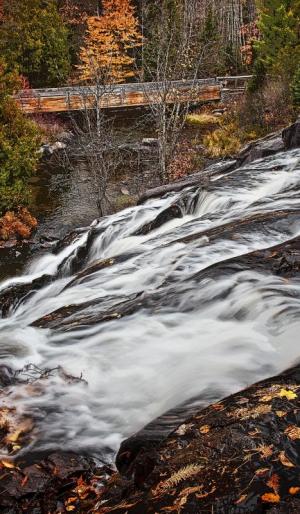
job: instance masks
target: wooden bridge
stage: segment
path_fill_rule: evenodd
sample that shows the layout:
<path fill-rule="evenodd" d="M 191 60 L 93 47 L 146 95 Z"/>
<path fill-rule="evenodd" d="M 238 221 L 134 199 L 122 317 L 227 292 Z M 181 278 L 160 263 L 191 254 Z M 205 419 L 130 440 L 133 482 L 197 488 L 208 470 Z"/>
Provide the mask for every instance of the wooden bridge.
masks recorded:
<path fill-rule="evenodd" d="M 171 104 L 177 102 L 184 103 L 188 101 L 203 103 L 221 100 L 224 93 L 229 92 L 243 92 L 247 83 L 251 76 L 237 76 L 235 77 L 220 77 L 205 79 L 199 79 L 191 81 L 174 81 L 166 83 L 136 83 L 107 86 L 77 86 L 47 89 L 32 89 L 20 91 L 15 97 L 22 110 L 27 114 L 42 113 L 53 113 L 91 109 L 97 104 L 104 109 L 135 107 L 145 106 L 165 101 Z"/>

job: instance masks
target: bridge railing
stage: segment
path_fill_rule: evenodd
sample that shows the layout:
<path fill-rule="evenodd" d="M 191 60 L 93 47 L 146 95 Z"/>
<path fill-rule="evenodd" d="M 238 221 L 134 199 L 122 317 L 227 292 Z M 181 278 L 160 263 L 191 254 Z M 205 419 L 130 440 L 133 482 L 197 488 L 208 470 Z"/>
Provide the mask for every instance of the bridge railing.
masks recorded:
<path fill-rule="evenodd" d="M 166 94 L 170 102 L 179 101 L 183 102 L 188 100 L 193 101 L 200 100 L 209 101 L 221 99 L 221 91 L 240 90 L 245 89 L 246 84 L 251 78 L 250 74 L 240 76 L 227 76 L 208 78 L 202 78 L 194 80 L 183 80 L 160 82 L 151 82 L 120 84 L 105 86 L 69 86 L 58 88 L 23 90 L 18 93 L 15 97 L 24 111 L 29 113 L 34 112 L 55 112 L 73 110 L 81 110 L 85 108 L 91 108 L 95 101 L 99 101 L 103 108 L 116 107 L 126 105 L 146 105 L 160 100 L 162 94 Z"/>

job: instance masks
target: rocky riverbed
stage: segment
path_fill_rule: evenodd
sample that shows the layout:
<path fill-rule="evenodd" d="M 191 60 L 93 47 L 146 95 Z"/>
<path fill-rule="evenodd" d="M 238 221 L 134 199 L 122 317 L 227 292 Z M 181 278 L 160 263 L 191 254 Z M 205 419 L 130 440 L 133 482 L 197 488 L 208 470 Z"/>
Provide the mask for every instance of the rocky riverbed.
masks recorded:
<path fill-rule="evenodd" d="M 298 512 L 300 494 L 298 449 L 300 380 L 298 362 L 300 245 L 299 240 L 300 185 L 299 123 L 289 129 L 250 146 L 233 162 L 223 163 L 169 187 L 151 190 L 139 204 L 74 232 L 33 263 L 26 274 L 0 283 L 1 316 L 0 327 L 2 400 L 1 419 L 0 505 L 5 514 L 28 512 L 154 513 L 159 512 L 205 513 Z M 257 385 L 244 388 L 263 378 Z"/>

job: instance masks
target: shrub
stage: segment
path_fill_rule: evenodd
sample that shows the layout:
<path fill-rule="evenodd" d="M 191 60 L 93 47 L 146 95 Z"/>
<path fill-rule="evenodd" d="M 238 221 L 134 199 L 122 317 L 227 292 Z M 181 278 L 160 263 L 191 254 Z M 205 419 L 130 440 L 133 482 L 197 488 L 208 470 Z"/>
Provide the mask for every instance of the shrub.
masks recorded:
<path fill-rule="evenodd" d="M 37 221 L 35 217 L 32 216 L 26 208 L 20 208 L 17 212 L 11 211 L 7 212 L 0 220 L 0 239 L 5 241 L 11 238 L 25 239 L 29 238 L 33 230 L 37 225 Z"/>
<path fill-rule="evenodd" d="M 242 145 L 241 140 L 235 135 L 237 128 L 235 124 L 231 123 L 222 127 L 205 136 L 203 142 L 206 148 L 206 152 L 209 157 L 216 158 L 228 157 L 232 156 L 239 151 Z"/>
<path fill-rule="evenodd" d="M 136 205 L 136 199 L 128 195 L 120 195 L 116 197 L 114 201 L 114 209 L 115 211 L 119 211 Z"/>
<path fill-rule="evenodd" d="M 39 133 L 35 124 L 24 116 L 14 101 L 10 96 L 15 82 L 13 74 L 9 73 L 4 63 L 0 59 L 0 215 L 4 213 L 7 209 L 12 209 L 29 202 L 30 198 L 30 190 L 28 186 L 28 180 L 37 169 L 39 154 L 40 138 Z"/>

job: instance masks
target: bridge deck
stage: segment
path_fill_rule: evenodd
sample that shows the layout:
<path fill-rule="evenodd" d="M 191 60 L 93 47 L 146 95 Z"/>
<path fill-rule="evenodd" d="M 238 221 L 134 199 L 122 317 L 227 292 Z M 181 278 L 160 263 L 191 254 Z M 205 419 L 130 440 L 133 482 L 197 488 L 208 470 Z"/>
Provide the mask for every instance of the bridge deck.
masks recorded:
<path fill-rule="evenodd" d="M 234 83 L 235 87 L 244 86 L 249 77 L 219 77 L 211 79 L 199 79 L 195 81 L 172 81 L 167 84 L 159 83 L 137 83 L 117 85 L 108 87 L 85 86 L 24 90 L 19 92 L 15 98 L 24 112 L 29 114 L 74 111 L 82 110 L 86 108 L 94 108 L 96 101 L 102 109 L 146 106 L 155 103 L 160 103 L 163 95 L 168 103 L 192 101 L 202 103 L 221 100 L 223 86 L 230 87 L 230 83 Z"/>

